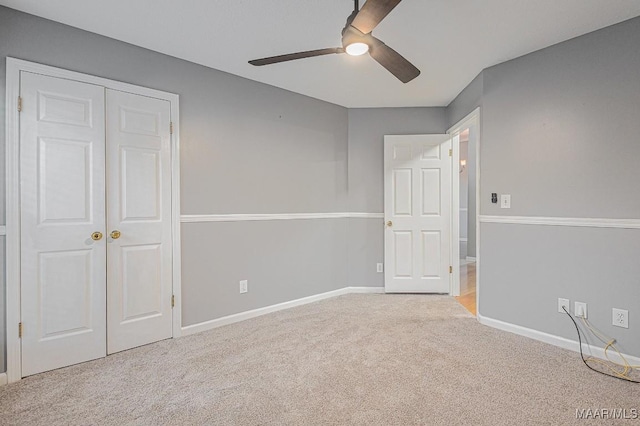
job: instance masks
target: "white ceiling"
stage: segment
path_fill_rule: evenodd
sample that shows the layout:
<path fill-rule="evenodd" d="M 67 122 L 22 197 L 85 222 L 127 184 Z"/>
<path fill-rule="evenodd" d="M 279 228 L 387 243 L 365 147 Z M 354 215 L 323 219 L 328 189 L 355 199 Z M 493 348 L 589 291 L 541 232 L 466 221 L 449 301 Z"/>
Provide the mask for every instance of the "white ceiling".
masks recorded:
<path fill-rule="evenodd" d="M 340 32 L 353 7 L 352 0 L 65 0 L 0 0 L 0 4 L 180 58 L 347 107 L 446 106 L 484 68 L 621 21 L 640 15 L 640 0 L 403 0 L 372 33 L 407 58 L 423 72 L 420 76 L 408 84 L 402 84 L 368 56 L 331 55 L 260 67 L 249 66 L 248 60 L 293 52 L 340 46 Z"/>

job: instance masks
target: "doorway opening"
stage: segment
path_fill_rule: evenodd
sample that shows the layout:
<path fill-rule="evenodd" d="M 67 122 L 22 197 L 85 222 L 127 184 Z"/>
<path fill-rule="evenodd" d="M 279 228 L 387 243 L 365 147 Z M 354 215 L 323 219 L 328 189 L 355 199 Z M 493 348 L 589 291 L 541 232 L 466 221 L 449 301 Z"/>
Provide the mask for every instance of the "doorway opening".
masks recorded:
<path fill-rule="evenodd" d="M 452 213 L 454 227 L 458 229 L 459 240 L 455 251 L 458 268 L 454 268 L 454 289 L 453 293 L 458 301 L 472 314 L 476 315 L 478 311 L 478 242 L 479 184 L 479 142 L 480 138 L 479 125 L 479 109 L 477 109 L 449 130 L 454 142 L 454 151 L 458 151 L 454 159 L 458 175 L 458 181 L 453 196 L 457 198 L 458 210 Z"/>

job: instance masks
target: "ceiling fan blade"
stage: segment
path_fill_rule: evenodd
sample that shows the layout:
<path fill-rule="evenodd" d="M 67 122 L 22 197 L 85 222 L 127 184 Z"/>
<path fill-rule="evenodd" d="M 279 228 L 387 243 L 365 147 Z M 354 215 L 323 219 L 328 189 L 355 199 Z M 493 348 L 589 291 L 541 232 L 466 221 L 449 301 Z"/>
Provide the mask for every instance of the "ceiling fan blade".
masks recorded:
<path fill-rule="evenodd" d="M 249 64 L 256 66 L 260 66 L 283 62 L 300 59 L 331 54 L 337 54 L 344 53 L 344 48 L 327 48 L 325 49 L 320 49 L 276 56 L 253 60 L 249 61 Z"/>
<path fill-rule="evenodd" d="M 370 56 L 405 84 L 415 78 L 420 74 L 420 70 L 403 57 L 401 55 L 378 39 L 371 36 Z"/>
<path fill-rule="evenodd" d="M 399 4 L 401 0 L 367 0 L 354 19 L 351 24 L 353 26 L 365 34 L 370 33 L 394 8 Z"/>

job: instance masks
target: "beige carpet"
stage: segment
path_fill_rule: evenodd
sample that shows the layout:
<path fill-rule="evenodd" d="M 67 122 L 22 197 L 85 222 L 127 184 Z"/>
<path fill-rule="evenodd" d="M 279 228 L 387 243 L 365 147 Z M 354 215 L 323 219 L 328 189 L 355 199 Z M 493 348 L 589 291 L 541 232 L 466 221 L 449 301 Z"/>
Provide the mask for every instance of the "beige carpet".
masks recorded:
<path fill-rule="evenodd" d="M 32 425 L 161 425 L 165 424 L 228 425 L 402 425 L 423 424 L 461 425 L 588 424 L 595 421 L 576 420 L 576 409 L 640 409 L 640 386 L 605 377 L 584 368 L 576 353 L 482 326 L 451 298 L 443 296 L 374 295 L 348 295 L 273 314 L 188 337 L 160 342 L 95 361 L 30 377 L 18 383 L 0 387 L 0 423 Z M 638 419 L 625 424 L 640 424 Z"/>

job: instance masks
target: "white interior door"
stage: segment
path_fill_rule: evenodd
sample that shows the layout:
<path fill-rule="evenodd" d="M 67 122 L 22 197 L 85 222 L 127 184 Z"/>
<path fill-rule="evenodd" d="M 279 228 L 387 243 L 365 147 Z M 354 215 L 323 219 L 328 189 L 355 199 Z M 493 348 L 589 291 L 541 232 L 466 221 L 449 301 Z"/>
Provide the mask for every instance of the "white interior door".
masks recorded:
<path fill-rule="evenodd" d="M 385 136 L 384 143 L 385 269 L 385 291 L 393 293 L 446 293 L 450 292 L 451 196 L 451 141 L 449 135 L 411 135 L 397 136 Z"/>
<path fill-rule="evenodd" d="M 172 337 L 172 315 L 171 200 L 170 105 L 168 101 L 107 89 L 107 182 L 108 226 L 107 246 L 108 253 L 107 292 L 108 354 Z"/>
<path fill-rule="evenodd" d="M 20 123 L 21 266 L 22 376 L 29 375 L 105 356 L 106 350 L 105 288 L 106 256 L 105 239 L 100 237 L 105 231 L 105 205 L 104 158 L 105 152 L 104 87 L 22 72 L 20 89 L 23 102 Z"/>

